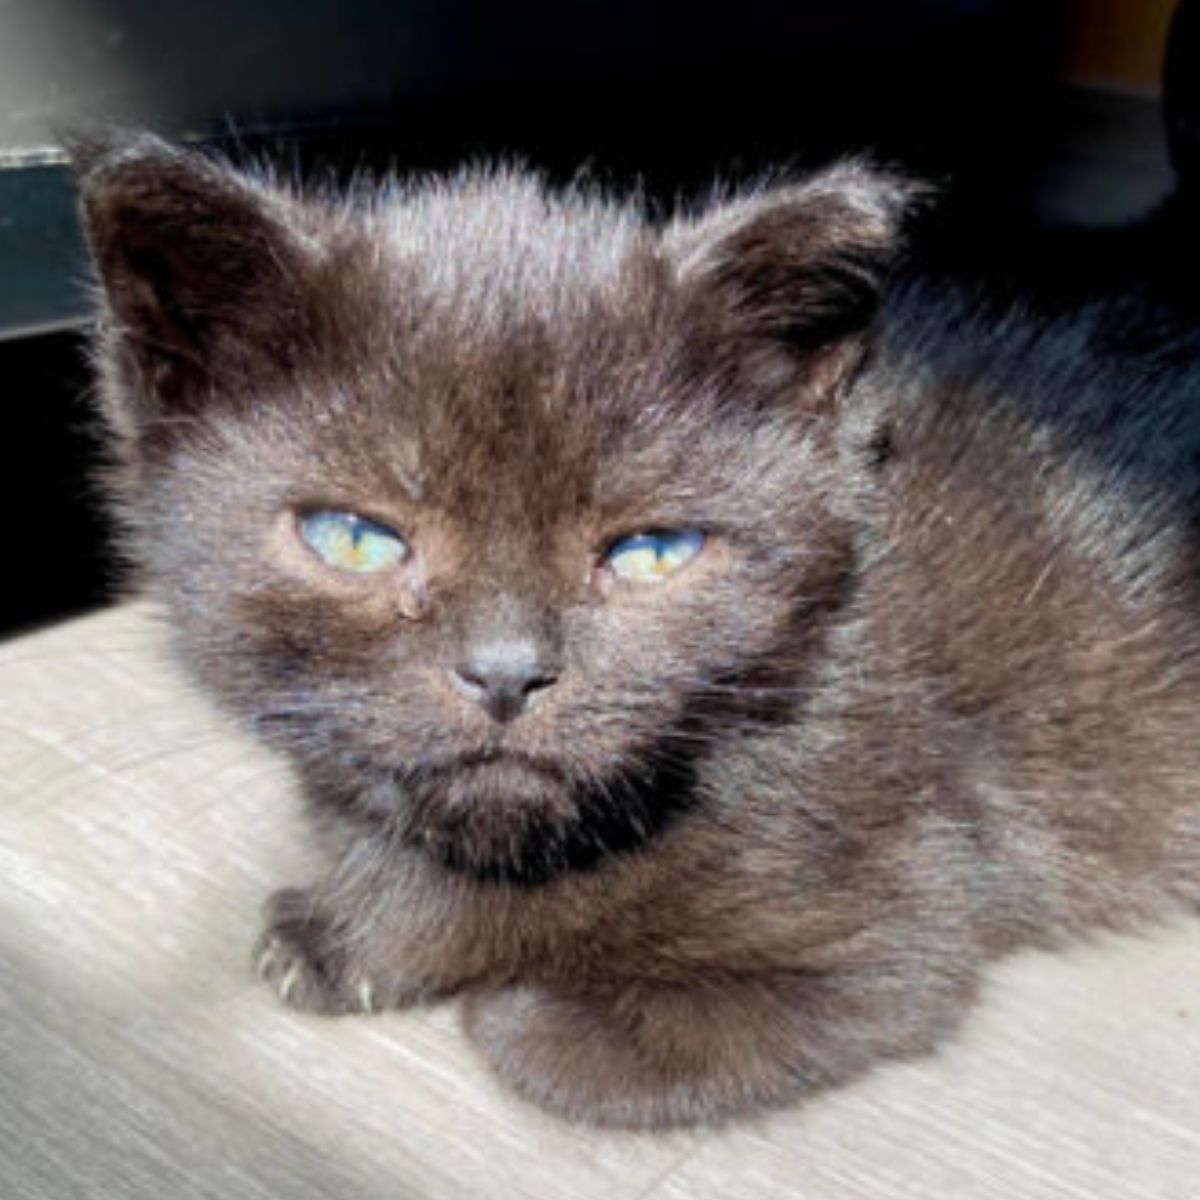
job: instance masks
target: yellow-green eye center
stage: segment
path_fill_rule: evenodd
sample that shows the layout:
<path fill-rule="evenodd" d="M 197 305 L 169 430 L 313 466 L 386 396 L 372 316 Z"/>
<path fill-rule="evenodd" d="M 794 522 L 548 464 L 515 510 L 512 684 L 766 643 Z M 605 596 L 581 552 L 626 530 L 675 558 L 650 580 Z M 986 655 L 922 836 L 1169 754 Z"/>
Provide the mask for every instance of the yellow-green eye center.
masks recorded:
<path fill-rule="evenodd" d="M 403 559 L 408 551 L 407 544 L 398 534 L 384 526 L 352 513 L 321 509 L 303 516 L 300 521 L 300 531 L 306 543 L 322 560 L 335 569 L 356 573 L 372 573 L 382 571 Z"/>
<path fill-rule="evenodd" d="M 687 529 L 644 532 L 620 539 L 609 550 L 606 556 L 607 564 L 618 578 L 633 582 L 656 582 L 677 570 L 695 558 L 704 545 L 705 537 L 701 531 Z"/>

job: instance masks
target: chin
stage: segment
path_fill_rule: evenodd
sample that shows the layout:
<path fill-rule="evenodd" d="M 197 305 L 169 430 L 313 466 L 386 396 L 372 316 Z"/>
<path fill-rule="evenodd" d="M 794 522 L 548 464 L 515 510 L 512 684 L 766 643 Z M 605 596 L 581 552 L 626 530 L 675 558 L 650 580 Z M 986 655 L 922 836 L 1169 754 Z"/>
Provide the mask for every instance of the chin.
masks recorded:
<path fill-rule="evenodd" d="M 575 838 L 580 816 L 575 786 L 550 767 L 507 756 L 470 757 L 452 765 L 405 780 L 405 790 L 411 806 L 407 838 L 446 868 L 485 880 L 538 883 L 558 873 L 562 847 Z"/>
<path fill-rule="evenodd" d="M 691 780 L 657 771 L 636 776 L 619 771 L 599 780 L 574 780 L 545 764 L 507 758 L 473 761 L 408 782 L 412 807 L 407 831 L 409 840 L 447 869 L 484 881 L 537 887 L 569 873 L 596 870 L 616 857 L 642 851 L 668 823 L 692 805 Z"/>

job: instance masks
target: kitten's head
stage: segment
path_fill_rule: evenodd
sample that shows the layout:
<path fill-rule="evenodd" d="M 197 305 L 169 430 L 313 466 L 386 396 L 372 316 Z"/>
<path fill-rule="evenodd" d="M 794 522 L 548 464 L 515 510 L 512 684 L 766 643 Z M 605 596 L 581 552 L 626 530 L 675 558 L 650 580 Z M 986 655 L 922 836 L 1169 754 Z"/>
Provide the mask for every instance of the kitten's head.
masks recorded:
<path fill-rule="evenodd" d="M 791 715 L 825 608 L 838 602 L 847 577 L 848 535 L 834 514 L 838 479 L 830 446 L 840 396 L 856 366 L 911 189 L 857 164 L 731 200 L 655 229 L 633 209 L 578 190 L 554 196 L 526 173 L 499 171 L 360 192 L 348 198 L 306 197 L 143 137 L 79 153 L 83 214 L 103 290 L 98 362 L 113 451 L 112 489 L 133 557 L 172 610 L 185 658 L 222 703 L 298 759 L 317 795 L 479 874 L 535 880 L 638 842 L 698 795 L 707 756 Z"/>

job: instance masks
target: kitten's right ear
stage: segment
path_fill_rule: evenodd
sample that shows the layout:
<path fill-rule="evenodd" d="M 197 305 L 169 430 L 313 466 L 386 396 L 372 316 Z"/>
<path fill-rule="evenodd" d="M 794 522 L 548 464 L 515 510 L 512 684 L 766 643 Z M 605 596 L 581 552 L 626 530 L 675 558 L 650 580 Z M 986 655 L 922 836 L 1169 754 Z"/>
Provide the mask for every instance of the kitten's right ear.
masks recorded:
<path fill-rule="evenodd" d="M 664 247 L 674 266 L 676 279 L 694 305 L 692 325 L 701 353 L 732 371 L 747 372 L 770 383 L 788 384 L 800 378 L 812 394 L 834 395 L 861 356 L 864 335 L 873 319 L 884 288 L 904 248 L 906 222 L 928 193 L 926 188 L 902 176 L 854 160 L 832 167 L 800 183 L 770 187 L 715 206 L 695 220 L 679 219 L 664 232 Z"/>
<path fill-rule="evenodd" d="M 289 221 L 285 197 L 198 153 L 175 149 L 150 135 L 73 141 L 68 147 L 78 181 L 82 222 L 101 286 L 105 321 L 103 348 L 120 377 L 121 401 L 148 415 L 160 409 L 192 408 L 211 392 L 214 379 L 229 381 L 265 363 L 286 364 L 304 325 L 300 285 L 312 255 Z"/>

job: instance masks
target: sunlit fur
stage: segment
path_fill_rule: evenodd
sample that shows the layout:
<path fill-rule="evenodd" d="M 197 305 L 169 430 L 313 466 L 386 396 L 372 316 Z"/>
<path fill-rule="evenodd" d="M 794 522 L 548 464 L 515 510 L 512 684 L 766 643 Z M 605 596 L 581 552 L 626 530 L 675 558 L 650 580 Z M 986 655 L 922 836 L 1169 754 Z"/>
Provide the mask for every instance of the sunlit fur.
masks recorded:
<path fill-rule="evenodd" d="M 503 169 L 314 199 L 144 138 L 79 149 L 83 210 L 103 293 L 97 360 L 111 449 L 110 488 L 129 556 L 170 608 L 181 660 L 227 712 L 292 758 L 327 841 L 327 876 L 275 898 L 259 966 L 291 1004 L 336 1013 L 464 994 L 467 1030 L 499 1073 L 524 1095 L 572 1118 L 633 1127 L 721 1121 L 845 1081 L 883 1057 L 928 1049 L 962 1017 L 986 959 L 1014 945 L 1194 904 L 1200 892 L 1200 682 L 1197 675 L 1193 359 L 1184 335 L 1154 325 L 1153 346 L 1128 336 L 1131 314 L 1114 305 L 1038 325 L 938 287 L 889 286 L 914 186 L 860 164 L 733 198 L 656 228 L 631 206 Z M 336 572 L 302 543 L 299 514 L 353 512 L 403 534 L 407 554 L 386 572 Z M 611 550 L 631 533 L 704 530 L 693 558 L 649 584 L 614 571 Z M 522 663 L 520 703 L 485 704 L 477 663 Z"/>

